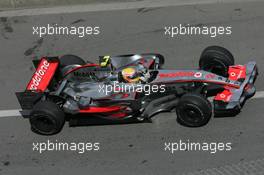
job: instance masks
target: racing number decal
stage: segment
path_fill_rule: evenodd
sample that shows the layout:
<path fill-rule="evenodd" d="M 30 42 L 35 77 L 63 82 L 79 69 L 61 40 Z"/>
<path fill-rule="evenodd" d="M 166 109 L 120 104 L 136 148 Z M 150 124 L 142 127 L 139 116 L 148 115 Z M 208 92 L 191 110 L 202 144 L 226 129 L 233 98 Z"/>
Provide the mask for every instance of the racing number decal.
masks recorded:
<path fill-rule="evenodd" d="M 101 67 L 105 67 L 109 64 L 110 58 L 110 56 L 104 56 L 102 59 L 101 63 L 100 61 L 100 65 Z"/>

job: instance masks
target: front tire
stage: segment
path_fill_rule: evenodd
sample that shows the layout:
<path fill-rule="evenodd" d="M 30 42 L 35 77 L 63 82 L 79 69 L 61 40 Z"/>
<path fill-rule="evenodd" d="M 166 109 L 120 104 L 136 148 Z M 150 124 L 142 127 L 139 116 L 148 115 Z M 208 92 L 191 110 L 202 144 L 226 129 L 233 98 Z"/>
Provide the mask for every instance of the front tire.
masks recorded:
<path fill-rule="evenodd" d="M 63 111 L 54 103 L 50 101 L 39 101 L 34 107 L 31 113 L 29 118 L 31 126 L 32 131 L 38 134 L 45 135 L 51 135 L 56 134 L 61 131 L 64 125 L 65 121 L 65 116 Z"/>
<path fill-rule="evenodd" d="M 165 59 L 163 55 L 155 53 L 149 53 L 145 54 L 141 54 L 144 56 L 145 55 L 152 55 L 156 57 L 156 59 L 157 57 L 159 61 L 158 68 L 158 69 L 162 69 L 163 64 L 164 66 L 165 60 Z M 154 64 L 149 68 L 150 69 L 154 69 Z"/>
<path fill-rule="evenodd" d="M 204 125 L 208 123 L 212 115 L 212 109 L 211 104 L 203 95 L 194 93 L 188 93 L 184 95 L 183 95 L 180 100 L 176 108 L 177 119 L 180 124 L 191 127 L 199 127 Z"/>
<path fill-rule="evenodd" d="M 228 70 L 230 65 L 231 67 L 235 63 L 233 55 L 226 49 L 222 47 L 218 46 L 210 46 L 203 50 L 200 58 L 199 65 L 200 69 L 203 70 L 211 72 L 217 74 L 221 76 L 228 77 Z"/>

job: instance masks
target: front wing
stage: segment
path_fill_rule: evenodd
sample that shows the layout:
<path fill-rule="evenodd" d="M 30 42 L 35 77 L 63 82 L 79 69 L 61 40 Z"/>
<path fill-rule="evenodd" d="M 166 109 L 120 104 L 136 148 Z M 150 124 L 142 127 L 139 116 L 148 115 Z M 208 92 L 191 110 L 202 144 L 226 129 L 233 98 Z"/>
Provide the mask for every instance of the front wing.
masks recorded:
<path fill-rule="evenodd" d="M 235 88 L 228 86 L 225 87 L 225 90 L 216 95 L 214 99 L 214 107 L 215 115 L 218 116 L 233 115 L 231 114 L 235 115 L 240 111 L 247 99 L 248 99 L 254 95 L 256 91 L 254 84 L 258 74 L 258 70 L 256 64 L 256 62 L 252 61 L 244 65 L 238 65 L 229 67 L 229 79 L 231 80 L 238 81 L 242 82 L 239 88 Z"/>

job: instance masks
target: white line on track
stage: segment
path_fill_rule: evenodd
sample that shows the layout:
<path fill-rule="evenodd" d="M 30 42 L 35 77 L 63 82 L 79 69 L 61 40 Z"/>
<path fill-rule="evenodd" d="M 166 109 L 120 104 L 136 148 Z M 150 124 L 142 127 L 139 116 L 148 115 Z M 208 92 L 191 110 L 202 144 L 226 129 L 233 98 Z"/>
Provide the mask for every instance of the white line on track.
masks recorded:
<path fill-rule="evenodd" d="M 21 116 L 20 112 L 18 112 L 22 109 L 13 109 L 11 110 L 0 110 L 0 118 L 5 117 L 20 116 Z M 258 91 L 255 95 L 255 96 L 250 99 L 257 99 L 264 98 L 264 91 Z"/>
<path fill-rule="evenodd" d="M 194 0 L 142 0 L 144 1 L 126 2 L 118 2 L 95 4 L 88 4 L 69 6 L 64 6 L 45 8 L 25 9 L 21 9 L 4 11 L 0 12 L 0 17 L 4 17 L 25 16 L 44 15 L 51 14 L 72 13 L 89 12 L 104 11 L 125 10 L 143 8 L 169 7 L 172 6 L 193 5 L 202 4 L 225 3 L 239 2 L 239 3 L 243 2 L 247 2 L 262 1 L 260 0 L 198 0 L 200 1 Z"/>
<path fill-rule="evenodd" d="M 264 98 L 264 91 L 259 91 L 251 98 L 253 99 Z"/>
<path fill-rule="evenodd" d="M 21 110 L 19 109 L 14 109 L 12 110 L 0 110 L 0 117 L 4 117 L 15 116 L 21 116 L 19 111 Z"/>

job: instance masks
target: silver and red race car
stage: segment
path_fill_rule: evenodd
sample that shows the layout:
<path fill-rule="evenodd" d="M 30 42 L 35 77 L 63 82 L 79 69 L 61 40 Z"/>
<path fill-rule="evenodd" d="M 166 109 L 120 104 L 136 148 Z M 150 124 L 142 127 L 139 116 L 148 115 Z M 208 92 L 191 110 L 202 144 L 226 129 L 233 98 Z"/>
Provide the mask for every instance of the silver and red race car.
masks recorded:
<path fill-rule="evenodd" d="M 99 63 L 86 62 L 82 59 L 73 55 L 65 55 L 61 57 L 44 57 L 39 60 L 33 60 L 36 70 L 27 86 L 25 91 L 16 93 L 17 97 L 22 109 L 21 113 L 25 118 L 29 118 L 32 131 L 39 134 L 50 135 L 60 132 L 67 120 L 71 126 L 79 125 L 87 122 L 91 117 L 100 118 L 105 120 L 118 122 L 139 121 L 151 121 L 151 118 L 157 113 L 176 110 L 177 121 L 185 126 L 198 127 L 207 124 L 212 116 L 233 116 L 239 113 L 246 100 L 254 95 L 256 91 L 254 84 L 258 74 L 256 62 L 251 61 L 243 65 L 236 65 L 233 56 L 227 49 L 217 46 L 209 46 L 202 52 L 199 63 L 199 68 L 194 70 L 179 70 L 163 69 L 163 65 L 165 60 L 163 56 L 159 54 L 137 54 L 114 56 L 105 56 L 99 57 Z M 128 82 L 124 79 L 123 74 L 123 70 L 130 71 L 134 71 L 136 77 L 131 77 L 139 81 Z"/>

